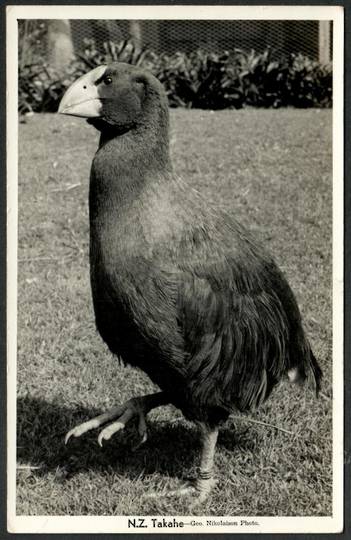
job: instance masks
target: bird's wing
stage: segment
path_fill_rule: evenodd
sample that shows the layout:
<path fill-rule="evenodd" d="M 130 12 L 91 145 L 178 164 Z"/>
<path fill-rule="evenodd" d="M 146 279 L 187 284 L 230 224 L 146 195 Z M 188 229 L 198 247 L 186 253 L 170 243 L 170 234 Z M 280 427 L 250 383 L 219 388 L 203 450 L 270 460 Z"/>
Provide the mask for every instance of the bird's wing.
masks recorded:
<path fill-rule="evenodd" d="M 266 291 L 259 287 L 243 290 L 236 281 L 235 273 L 228 263 L 224 263 L 216 268 L 215 272 L 207 270 L 184 272 L 179 287 L 179 322 L 184 338 L 184 344 L 187 354 L 187 368 L 189 380 L 192 385 L 191 394 L 200 402 L 211 400 L 228 408 L 236 407 L 243 410 L 258 406 L 267 396 L 286 369 L 286 348 L 288 328 L 285 312 L 278 297 L 273 290 Z"/>

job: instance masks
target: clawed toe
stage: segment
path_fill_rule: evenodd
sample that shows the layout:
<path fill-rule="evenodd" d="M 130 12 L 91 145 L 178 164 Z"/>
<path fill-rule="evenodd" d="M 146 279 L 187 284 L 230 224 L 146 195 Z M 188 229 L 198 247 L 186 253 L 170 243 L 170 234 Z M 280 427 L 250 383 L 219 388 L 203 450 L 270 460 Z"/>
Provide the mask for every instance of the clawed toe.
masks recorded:
<path fill-rule="evenodd" d="M 75 437 L 75 438 L 79 437 L 85 433 L 97 427 L 99 427 L 99 424 L 97 418 L 95 418 L 91 420 L 83 423 L 76 426 L 67 433 L 65 437 L 65 442 L 66 446 L 71 437 Z"/>
<path fill-rule="evenodd" d="M 70 430 L 67 434 L 66 434 L 64 442 L 66 446 L 69 440 L 72 436 L 75 436 L 75 429 Z"/>
<path fill-rule="evenodd" d="M 157 493 L 153 492 L 147 495 L 148 498 L 177 498 L 177 497 L 190 499 L 190 508 L 193 508 L 207 499 L 210 494 L 212 488 L 215 484 L 215 480 L 211 479 L 205 486 L 202 482 L 200 485 L 198 481 L 193 482 L 195 483 L 190 482 L 177 489 L 164 492 Z"/>
<path fill-rule="evenodd" d="M 156 499 L 172 498 L 183 497 L 188 497 L 186 496 L 193 497 L 198 494 L 194 484 L 186 484 L 180 488 L 174 490 L 170 490 L 158 492 L 151 492 L 145 495 L 147 498 Z"/>
<path fill-rule="evenodd" d="M 192 484 L 187 484 L 176 490 L 172 491 L 170 491 L 167 495 L 170 497 L 176 496 L 183 497 L 189 497 L 193 498 L 198 496 L 199 494 L 197 490 L 196 491 L 196 486 Z"/>
<path fill-rule="evenodd" d="M 145 429 L 145 431 L 141 436 L 140 440 L 132 447 L 132 452 L 136 452 L 147 440 L 147 432 Z"/>
<path fill-rule="evenodd" d="M 100 433 L 98 437 L 98 442 L 101 447 L 104 440 L 108 440 L 116 433 L 124 429 L 126 424 L 134 417 L 137 417 L 139 420 L 138 431 L 141 438 L 138 444 L 133 448 L 136 449 L 142 445 L 147 439 L 147 429 L 146 425 L 145 414 L 139 403 L 136 399 L 132 399 L 127 403 L 124 411 L 122 415 L 114 422 L 105 427 Z"/>
<path fill-rule="evenodd" d="M 135 450 L 141 446 L 147 439 L 147 430 L 144 407 L 142 399 L 135 398 L 126 402 L 124 405 L 116 407 L 99 416 L 81 424 L 75 427 L 68 432 L 65 437 L 65 444 L 67 444 L 71 437 L 78 437 L 91 430 L 100 427 L 108 422 L 117 418 L 117 420 L 109 424 L 102 430 L 98 436 L 98 444 L 102 447 L 104 440 L 109 440 L 116 432 L 123 430 L 125 426 L 133 417 L 137 417 L 139 419 L 138 430 L 140 436 L 140 440 L 133 450 Z"/>
<path fill-rule="evenodd" d="M 118 421 L 109 425 L 100 432 L 98 436 L 98 443 L 101 448 L 103 445 L 103 441 L 105 440 L 109 440 L 112 436 L 114 434 L 119 431 L 123 430 L 125 426 L 125 424 L 119 421 Z"/>
<path fill-rule="evenodd" d="M 167 496 L 175 496 L 187 498 L 187 497 L 191 498 L 191 506 L 198 504 L 206 500 L 210 493 L 210 489 L 199 489 L 196 482 L 193 484 L 188 484 L 182 487 L 177 490 L 169 492 Z"/>

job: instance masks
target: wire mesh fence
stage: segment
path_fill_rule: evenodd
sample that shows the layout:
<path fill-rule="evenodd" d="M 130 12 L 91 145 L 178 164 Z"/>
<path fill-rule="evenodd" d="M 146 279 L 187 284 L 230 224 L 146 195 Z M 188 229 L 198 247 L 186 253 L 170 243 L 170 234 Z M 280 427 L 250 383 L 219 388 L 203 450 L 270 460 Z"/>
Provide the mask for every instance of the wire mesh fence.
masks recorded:
<path fill-rule="evenodd" d="M 301 53 L 317 60 L 320 55 L 320 21 L 308 20 L 297 21 L 277 20 L 160 20 L 129 21 L 125 20 L 71 20 L 71 27 L 72 35 L 76 49 L 80 51 L 84 46 L 84 38 L 91 38 L 95 40 L 97 47 L 101 47 L 105 41 L 118 41 L 132 38 L 139 46 L 148 47 L 159 53 L 171 53 L 177 51 L 189 52 L 197 48 L 218 52 L 236 48 L 260 52 L 269 47 L 273 50 L 276 55 L 287 55 L 291 53 Z M 330 57 L 332 40 L 329 39 L 328 48 Z M 328 29 L 331 35 L 331 24 Z"/>
<path fill-rule="evenodd" d="M 67 20 L 66 30 L 73 44 L 74 52 L 79 53 L 83 51 L 87 40 L 94 40 L 97 49 L 102 50 L 105 42 L 119 42 L 131 38 L 137 46 L 151 49 L 157 53 L 172 53 L 176 51 L 190 52 L 199 48 L 214 52 L 237 49 L 260 52 L 270 46 L 275 57 L 301 53 L 313 59 L 328 62 L 332 57 L 332 23 L 328 21 L 304 20 L 144 20 L 140 21 L 130 20 Z M 22 54 L 27 55 L 36 50 L 41 54 L 45 54 L 45 46 L 50 47 L 47 39 L 48 21 L 22 21 L 20 32 L 31 35 L 36 28 L 37 38 L 23 47 Z"/>

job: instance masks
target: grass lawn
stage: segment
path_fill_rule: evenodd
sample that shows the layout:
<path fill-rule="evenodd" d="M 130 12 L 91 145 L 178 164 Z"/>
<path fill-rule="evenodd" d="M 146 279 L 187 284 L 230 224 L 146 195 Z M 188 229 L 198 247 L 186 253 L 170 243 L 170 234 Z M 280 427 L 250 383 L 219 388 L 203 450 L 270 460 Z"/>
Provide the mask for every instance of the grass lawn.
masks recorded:
<path fill-rule="evenodd" d="M 19 204 L 18 374 L 18 464 L 17 515 L 185 515 L 189 513 L 189 502 L 176 498 L 147 498 L 149 492 L 177 488 L 185 477 L 194 475 L 199 457 L 199 433 L 172 407 L 158 408 L 149 415 L 149 442 L 133 454 L 130 449 L 137 434 L 131 425 L 100 448 L 97 443 L 97 433 L 92 432 L 64 446 L 64 433 L 77 423 L 99 413 L 112 405 L 153 390 L 153 386 L 142 372 L 119 366 L 95 330 L 90 292 L 88 258 L 88 183 L 90 166 L 99 135 L 81 119 L 52 115 L 37 115 L 20 126 Z M 179 110 L 172 111 L 172 151 L 176 170 L 208 198 L 225 206 L 261 238 L 283 269 L 296 293 L 308 334 L 324 371 L 323 392 L 318 401 L 309 391 L 284 383 L 277 388 L 270 399 L 259 411 L 248 416 L 238 414 L 221 429 L 216 456 L 216 472 L 218 484 L 210 498 L 197 509 L 198 515 L 289 516 L 332 515 L 331 363 L 331 110 L 252 110 L 220 112 Z M 283 428 L 290 433 L 261 424 L 257 421 Z"/>

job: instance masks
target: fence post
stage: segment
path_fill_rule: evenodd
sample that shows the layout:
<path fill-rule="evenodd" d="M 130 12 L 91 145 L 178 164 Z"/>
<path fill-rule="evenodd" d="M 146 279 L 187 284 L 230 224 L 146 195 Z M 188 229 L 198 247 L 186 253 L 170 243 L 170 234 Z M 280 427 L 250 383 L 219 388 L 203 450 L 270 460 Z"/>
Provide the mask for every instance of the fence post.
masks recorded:
<path fill-rule="evenodd" d="M 64 73 L 65 70 L 74 56 L 73 44 L 71 34 L 70 21 L 63 19 L 53 19 L 49 21 L 48 27 L 47 40 L 48 54 L 51 65 L 53 66 L 58 73 Z"/>
<path fill-rule="evenodd" d="M 140 48 L 142 44 L 142 33 L 141 24 L 139 20 L 132 20 L 130 21 L 129 30 L 130 36 L 132 40 L 134 43 L 134 45 Z"/>
<path fill-rule="evenodd" d="M 326 21 L 322 20 L 324 21 L 319 21 L 319 63 L 324 64 L 329 63 L 331 59 L 330 50 L 330 21 Z"/>

